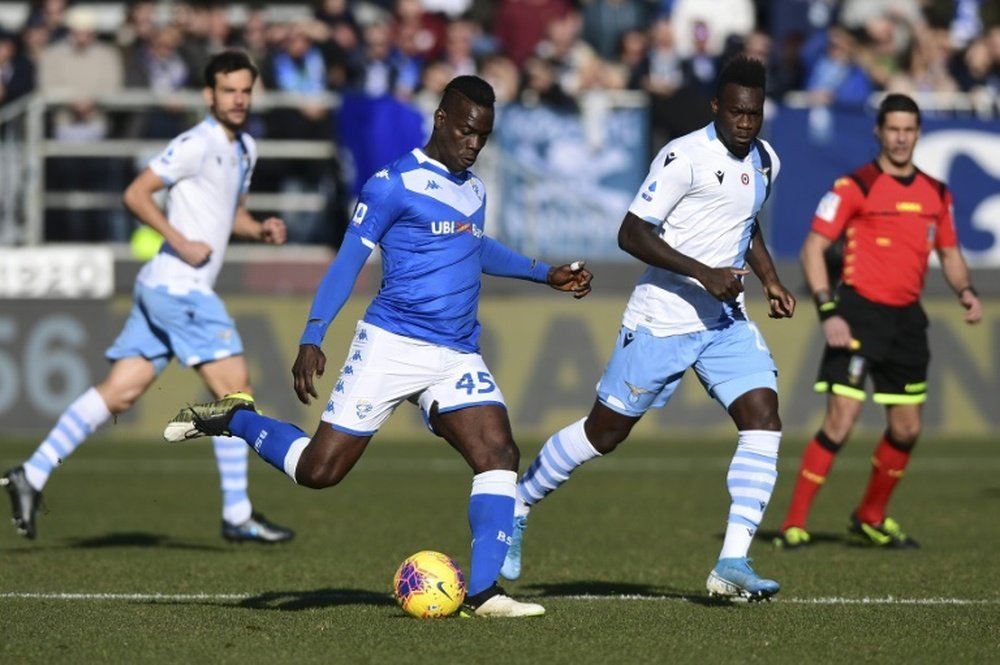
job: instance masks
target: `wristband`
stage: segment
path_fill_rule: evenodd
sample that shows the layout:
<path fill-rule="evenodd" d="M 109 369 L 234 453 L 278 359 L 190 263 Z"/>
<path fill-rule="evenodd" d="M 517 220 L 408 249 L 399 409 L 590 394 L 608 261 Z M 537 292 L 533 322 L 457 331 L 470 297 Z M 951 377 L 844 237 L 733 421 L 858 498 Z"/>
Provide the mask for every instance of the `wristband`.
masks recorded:
<path fill-rule="evenodd" d="M 969 286 L 964 287 L 958 291 L 958 298 L 961 299 L 962 295 L 967 291 L 972 293 L 972 295 L 978 298 L 978 293 L 972 285 L 967 285 Z"/>
<path fill-rule="evenodd" d="M 832 316 L 836 315 L 837 301 L 832 297 L 828 291 L 822 291 L 817 293 L 814 297 L 818 315 L 820 320 L 824 321 Z"/>

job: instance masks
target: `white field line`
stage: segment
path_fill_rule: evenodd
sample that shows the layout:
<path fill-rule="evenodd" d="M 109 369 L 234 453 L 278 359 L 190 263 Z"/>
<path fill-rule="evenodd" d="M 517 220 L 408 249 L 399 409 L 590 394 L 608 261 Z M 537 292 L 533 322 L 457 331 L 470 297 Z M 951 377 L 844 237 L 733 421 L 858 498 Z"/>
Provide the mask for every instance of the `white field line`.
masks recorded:
<path fill-rule="evenodd" d="M 231 593 L 203 593 L 181 594 L 159 593 L 128 593 L 0 592 L 0 600 L 94 601 L 185 602 L 216 601 L 241 601 L 267 594 Z M 808 605 L 870 605 L 875 606 L 898 605 L 931 606 L 971 606 L 1000 605 L 1000 598 L 988 599 L 971 599 L 940 597 L 926 598 L 900 598 L 889 596 L 853 598 L 844 597 L 786 598 L 775 599 L 777 603 Z M 648 595 L 631 594 L 617 595 L 582 595 L 552 596 L 550 600 L 598 601 L 691 602 L 697 599 L 678 596 Z M 306 594 L 313 599 L 358 599 L 358 594 L 327 593 Z"/>

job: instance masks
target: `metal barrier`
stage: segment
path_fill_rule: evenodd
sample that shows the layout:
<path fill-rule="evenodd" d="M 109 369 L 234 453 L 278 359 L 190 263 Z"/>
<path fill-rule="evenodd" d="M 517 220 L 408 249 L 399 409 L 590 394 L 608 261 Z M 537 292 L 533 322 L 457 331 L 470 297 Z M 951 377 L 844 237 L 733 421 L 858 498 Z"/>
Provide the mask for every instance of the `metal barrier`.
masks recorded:
<path fill-rule="evenodd" d="M 167 144 L 168 139 L 151 140 L 115 138 L 69 142 L 52 139 L 45 132 L 46 113 L 72 102 L 73 95 L 36 92 L 0 109 L 0 246 L 35 246 L 45 242 L 45 212 L 52 209 L 119 210 L 121 191 L 97 191 L 81 189 L 54 192 L 47 189 L 45 167 L 47 159 L 71 157 L 138 159 L 153 155 Z M 100 110 L 111 113 L 143 113 L 166 107 L 198 113 L 205 110 L 204 100 L 199 92 L 157 94 L 144 90 L 127 90 L 99 98 Z M 259 164 L 268 160 L 333 160 L 338 154 L 334 141 L 265 139 L 258 140 Z M 316 193 L 255 192 L 247 198 L 250 210 L 279 210 L 287 212 L 321 212 L 327 204 L 323 195 Z M 339 105 L 339 97 L 331 93 L 306 97 L 281 93 L 261 93 L 254 97 L 254 113 L 278 109 L 294 109 L 306 104 L 332 111 Z"/>

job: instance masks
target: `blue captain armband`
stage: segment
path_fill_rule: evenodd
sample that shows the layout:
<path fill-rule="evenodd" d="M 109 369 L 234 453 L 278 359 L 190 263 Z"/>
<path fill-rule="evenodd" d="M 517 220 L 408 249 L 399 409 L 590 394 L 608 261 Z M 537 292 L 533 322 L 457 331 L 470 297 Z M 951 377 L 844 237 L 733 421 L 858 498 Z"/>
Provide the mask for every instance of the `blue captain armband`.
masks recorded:
<path fill-rule="evenodd" d="M 341 247 L 322 280 L 314 297 L 306 326 L 300 338 L 300 344 L 321 345 L 327 329 L 351 294 L 354 284 L 373 248 L 368 246 L 361 238 L 353 233 L 347 232 Z"/>
<path fill-rule="evenodd" d="M 481 263 L 483 272 L 497 276 L 518 278 L 547 284 L 550 265 L 544 262 L 531 259 L 512 250 L 501 243 L 489 237 L 484 237 L 481 250 Z"/>

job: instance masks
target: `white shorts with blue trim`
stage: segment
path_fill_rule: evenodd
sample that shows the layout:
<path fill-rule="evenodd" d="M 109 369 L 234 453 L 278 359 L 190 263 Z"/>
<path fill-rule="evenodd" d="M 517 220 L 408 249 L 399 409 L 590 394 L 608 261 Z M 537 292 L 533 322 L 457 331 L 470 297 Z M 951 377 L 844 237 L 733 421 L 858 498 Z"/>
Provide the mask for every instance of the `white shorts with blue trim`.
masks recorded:
<path fill-rule="evenodd" d="M 168 293 L 165 287 L 150 287 L 137 282 L 134 288 L 132 309 L 120 334 L 104 355 L 112 361 L 130 357 L 143 357 L 153 362 L 159 373 L 174 356 L 184 366 L 190 367 L 244 353 L 242 341 L 221 299 L 214 293 L 192 292 L 185 294 Z"/>
<path fill-rule="evenodd" d="M 598 384 L 597 391 L 599 400 L 613 410 L 628 416 L 639 417 L 649 409 L 663 407 L 675 392 L 686 370 L 692 368 L 709 394 L 727 409 L 735 399 L 753 389 L 768 388 L 777 391 L 776 366 L 763 338 L 753 323 L 737 320 L 722 328 L 677 335 L 658 337 L 642 326 L 636 330 L 621 327 L 614 351 Z"/>
<path fill-rule="evenodd" d="M 336 429 L 360 436 L 372 436 L 404 400 L 419 404 L 428 422 L 430 408 L 436 401 L 440 413 L 481 405 L 498 405 L 506 408 L 504 397 L 480 354 L 462 352 L 435 344 L 395 334 L 360 320 L 341 370 L 321 419 Z"/>

